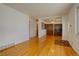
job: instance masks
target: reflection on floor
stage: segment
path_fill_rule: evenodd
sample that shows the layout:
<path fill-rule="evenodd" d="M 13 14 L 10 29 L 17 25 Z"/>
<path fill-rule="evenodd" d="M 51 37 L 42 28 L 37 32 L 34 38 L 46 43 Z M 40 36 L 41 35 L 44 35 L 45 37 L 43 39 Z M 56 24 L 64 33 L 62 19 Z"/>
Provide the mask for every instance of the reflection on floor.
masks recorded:
<path fill-rule="evenodd" d="M 49 35 L 51 36 L 48 35 L 47 36 L 40 39 L 39 39 L 36 37 L 33 38 L 28 41 L 22 43 L 9 48 L 4 50 L 0 51 L 0 55 L 7 56 L 77 56 L 77 55 L 73 49 L 71 47 L 63 46 L 55 44 L 55 40 L 60 40 L 63 38 L 60 36 L 53 36 Z"/>

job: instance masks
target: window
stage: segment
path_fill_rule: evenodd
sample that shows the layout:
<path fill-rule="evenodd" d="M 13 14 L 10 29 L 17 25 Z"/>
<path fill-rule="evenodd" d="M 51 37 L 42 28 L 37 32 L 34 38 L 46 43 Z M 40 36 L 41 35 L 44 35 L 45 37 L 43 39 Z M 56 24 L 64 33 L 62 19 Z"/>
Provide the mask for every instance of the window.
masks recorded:
<path fill-rule="evenodd" d="M 76 14 L 77 12 L 76 24 L 76 33 L 79 34 L 79 7 L 77 7 L 77 11 Z"/>

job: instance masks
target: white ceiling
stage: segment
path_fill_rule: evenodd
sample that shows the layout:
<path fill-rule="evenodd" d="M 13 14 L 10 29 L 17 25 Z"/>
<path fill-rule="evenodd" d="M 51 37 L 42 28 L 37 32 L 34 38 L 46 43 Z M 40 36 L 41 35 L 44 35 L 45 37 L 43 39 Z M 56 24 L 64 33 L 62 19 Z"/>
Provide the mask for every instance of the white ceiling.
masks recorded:
<path fill-rule="evenodd" d="M 68 13 L 68 12 L 70 9 L 72 5 L 71 3 L 6 3 L 8 4 L 4 4 L 6 5 L 13 8 L 26 14 L 28 14 L 32 16 L 44 17 L 53 16 L 58 16 L 63 15 L 67 13 Z"/>

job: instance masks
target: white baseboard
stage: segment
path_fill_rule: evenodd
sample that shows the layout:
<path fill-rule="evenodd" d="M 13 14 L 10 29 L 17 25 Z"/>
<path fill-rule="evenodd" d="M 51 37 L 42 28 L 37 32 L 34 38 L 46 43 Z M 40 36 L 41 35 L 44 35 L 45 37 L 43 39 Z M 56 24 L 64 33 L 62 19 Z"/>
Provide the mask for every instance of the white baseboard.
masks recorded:
<path fill-rule="evenodd" d="M 1 50 L 8 48 L 17 44 L 23 43 L 24 42 L 29 40 L 22 40 L 24 41 L 19 41 L 14 43 L 6 44 L 0 47 L 0 51 Z"/>
<path fill-rule="evenodd" d="M 72 43 L 68 40 L 71 46 L 75 52 L 79 55 L 79 51 L 74 47 Z"/>
<path fill-rule="evenodd" d="M 0 50 L 2 50 L 10 47 L 16 45 L 13 43 L 9 44 L 7 44 L 0 47 Z"/>

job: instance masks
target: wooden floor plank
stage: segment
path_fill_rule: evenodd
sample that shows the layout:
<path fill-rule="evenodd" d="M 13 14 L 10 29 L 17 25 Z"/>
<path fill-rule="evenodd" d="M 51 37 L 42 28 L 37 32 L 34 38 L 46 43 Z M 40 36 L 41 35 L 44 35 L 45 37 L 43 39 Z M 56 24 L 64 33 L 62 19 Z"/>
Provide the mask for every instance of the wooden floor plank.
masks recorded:
<path fill-rule="evenodd" d="M 76 54 L 75 51 L 71 48 L 73 47 L 69 47 L 57 45 L 55 44 L 55 40 L 58 40 L 63 38 L 60 36 L 53 36 L 49 35 L 51 36 L 48 35 L 44 37 L 39 39 L 40 38 L 35 37 L 31 39 L 28 41 L 21 43 L 10 48 L 6 49 L 2 51 L 0 51 L 0 56 L 77 56 L 77 52 Z"/>

